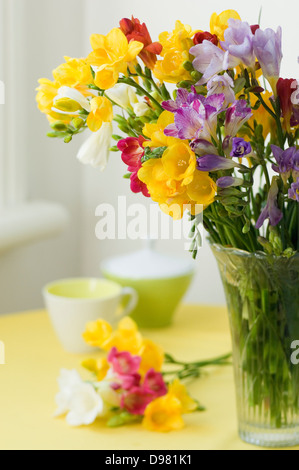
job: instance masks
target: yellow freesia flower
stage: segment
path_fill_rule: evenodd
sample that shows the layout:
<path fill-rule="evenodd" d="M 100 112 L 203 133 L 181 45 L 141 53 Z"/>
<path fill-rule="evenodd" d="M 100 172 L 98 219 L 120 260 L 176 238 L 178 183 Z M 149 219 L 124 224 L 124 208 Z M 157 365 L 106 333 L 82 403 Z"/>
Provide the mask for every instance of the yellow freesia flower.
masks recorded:
<path fill-rule="evenodd" d="M 120 73 L 126 75 L 128 65 L 135 60 L 139 53 L 144 47 L 143 43 L 136 41 L 131 41 L 129 44 L 126 37 L 119 28 L 114 28 L 109 32 L 107 36 L 101 35 L 91 35 L 91 44 L 93 51 L 87 58 L 87 63 L 94 68 L 96 73 L 95 80 L 95 84 L 102 89 L 108 89 L 113 87 L 117 82 Z"/>
<path fill-rule="evenodd" d="M 240 15 L 234 10 L 230 10 L 230 9 L 224 11 L 218 15 L 216 14 L 218 13 L 213 13 L 210 20 L 210 30 L 211 34 L 216 34 L 218 38 L 220 41 L 224 41 L 224 33 L 228 26 L 228 20 L 232 18 L 233 19 L 237 19 L 241 20 Z"/>
<path fill-rule="evenodd" d="M 152 341 L 148 339 L 143 339 L 140 351 L 139 351 L 138 355 L 142 358 L 140 368 L 140 373 L 144 376 L 149 369 L 153 368 L 157 371 L 161 371 L 164 360 L 164 352 L 162 348 L 158 345 Z"/>
<path fill-rule="evenodd" d="M 86 101 L 86 97 L 92 96 L 92 92 L 87 85 L 92 84 L 93 80 L 92 74 L 89 66 L 84 59 L 81 59 L 65 57 L 66 62 L 57 67 L 53 72 L 54 81 L 49 80 L 44 78 L 39 80 L 39 86 L 37 92 L 36 100 L 40 111 L 47 115 L 50 122 L 58 120 L 69 123 L 71 120 L 81 108 L 80 100 L 73 100 L 66 96 L 57 100 L 60 91 L 66 88 L 73 89 L 76 94 Z M 59 113 L 59 110 L 64 111 L 64 113 Z"/>
<path fill-rule="evenodd" d="M 167 147 L 173 144 L 179 140 L 173 137 L 169 137 L 164 134 L 164 131 L 167 126 L 174 123 L 174 114 L 170 112 L 165 110 L 160 115 L 156 123 L 146 123 L 143 129 L 143 133 L 146 137 L 150 139 L 144 142 L 144 147 Z"/>
<path fill-rule="evenodd" d="M 57 67 L 53 72 L 53 76 L 55 81 L 61 86 L 67 86 L 71 88 L 74 88 L 80 92 L 85 96 L 91 96 L 91 90 L 87 87 L 94 82 L 90 67 L 87 63 L 85 59 L 82 59 L 65 57 L 66 62 Z"/>
<path fill-rule="evenodd" d="M 203 205 L 205 207 L 211 204 L 214 200 L 215 195 L 217 190 L 217 186 L 215 182 L 210 178 L 207 172 L 203 172 L 196 170 L 193 175 L 193 179 L 191 183 L 187 187 L 186 189 L 189 199 L 199 205 Z"/>
<path fill-rule="evenodd" d="M 184 384 L 183 384 L 177 379 L 176 378 L 170 386 L 169 385 L 169 389 L 168 393 L 176 398 L 180 401 L 182 408 L 182 413 L 189 413 L 194 411 L 198 408 L 198 404 L 197 403 L 193 398 L 189 396 L 188 392 Z"/>
<path fill-rule="evenodd" d="M 215 182 L 209 176 L 207 172 L 203 172 L 196 170 L 196 159 L 195 155 L 187 144 L 183 141 L 175 139 L 175 143 L 171 146 L 167 148 L 160 159 L 151 159 L 144 163 L 138 173 L 138 177 L 142 182 L 146 184 L 150 195 L 153 201 L 159 203 L 161 210 L 172 217 L 176 220 L 182 218 L 185 209 L 191 210 L 191 213 L 195 215 L 203 209 L 200 206 L 206 207 L 213 202 L 217 189 Z"/>
<path fill-rule="evenodd" d="M 81 363 L 82 367 L 96 375 L 98 381 L 102 381 L 106 376 L 110 366 L 106 358 L 104 358 L 97 360 L 93 359 L 89 359 L 85 360 Z"/>
<path fill-rule="evenodd" d="M 90 105 L 91 111 L 88 117 L 86 122 L 89 128 L 93 132 L 97 132 L 101 127 L 104 122 L 111 122 L 113 118 L 113 108 L 111 102 L 105 97 L 96 97 L 91 100 Z"/>
<path fill-rule="evenodd" d="M 36 102 L 37 100 L 38 109 L 43 113 L 47 115 L 49 121 L 53 122 L 56 120 L 63 121 L 67 123 L 71 122 L 72 116 L 65 114 L 59 113 L 52 110 L 53 106 L 53 102 L 58 92 L 59 84 L 46 78 L 39 79 L 39 86 L 37 89 Z"/>
<path fill-rule="evenodd" d="M 83 334 L 83 338 L 88 345 L 105 349 L 105 344 L 110 337 L 113 331 L 112 326 L 104 320 L 100 319 L 94 322 L 89 322 L 86 326 L 86 330 Z"/>
<path fill-rule="evenodd" d="M 115 347 L 120 351 L 127 351 L 134 355 L 141 356 L 141 363 L 139 372 L 144 376 L 148 370 L 152 368 L 157 371 L 161 370 L 164 359 L 164 353 L 161 347 L 152 341 L 142 337 L 135 322 L 129 317 L 125 317 L 120 321 L 116 330 L 114 330 L 109 323 L 101 319 L 95 322 L 89 323 L 83 336 L 84 339 L 89 345 L 98 347 L 108 352 L 111 348 Z M 105 362 L 91 360 L 83 362 L 83 366 L 89 370 L 98 374 L 104 374 L 107 366 Z"/>
<path fill-rule="evenodd" d="M 138 173 L 138 177 L 141 181 L 147 185 L 152 200 L 160 204 L 166 202 L 170 198 L 176 195 L 185 191 L 185 188 L 181 188 L 181 183 L 174 180 L 171 180 L 164 170 L 162 159 L 151 159 L 144 163 Z"/>
<path fill-rule="evenodd" d="M 266 138 L 269 134 L 271 130 L 275 128 L 275 121 L 272 116 L 268 113 L 261 104 L 258 109 L 252 111 L 253 115 L 248 122 L 250 126 L 254 127 L 254 120 L 259 124 L 263 125 L 263 137 Z M 261 96 L 262 96 L 266 104 L 272 109 L 270 98 L 274 94 L 266 90 Z M 254 106 L 258 100 L 257 98 L 255 101 L 255 97 L 252 93 L 250 95 L 251 106 Z"/>
<path fill-rule="evenodd" d="M 142 336 L 138 330 L 136 323 L 129 317 L 126 317 L 120 321 L 118 325 L 118 329 L 112 333 L 105 343 L 104 348 L 105 350 L 109 350 L 113 347 L 116 347 L 120 351 L 127 351 L 134 355 L 138 355 L 141 348 L 143 339 Z"/>
<path fill-rule="evenodd" d="M 196 157 L 193 151 L 191 150 L 189 145 L 184 143 L 183 141 L 180 141 L 167 148 L 163 154 L 162 159 L 163 167 L 165 172 L 169 178 L 178 181 L 180 181 L 183 186 L 191 183 L 193 179 L 193 175 L 196 167 Z"/>
<path fill-rule="evenodd" d="M 193 44 L 192 38 L 195 33 L 189 25 L 185 25 L 178 21 L 177 20 L 174 31 L 170 32 L 164 32 L 160 34 L 159 41 L 163 48 L 160 55 L 164 58 L 156 62 L 153 72 L 156 78 L 162 82 L 177 83 L 183 80 L 190 80 L 191 77 L 189 72 L 183 67 L 184 62 L 190 60 L 191 58 L 189 51 Z"/>
<path fill-rule="evenodd" d="M 43 113 L 47 114 L 51 114 L 52 111 L 53 101 L 58 91 L 59 85 L 55 82 L 45 78 L 43 78 L 38 81 L 40 86 L 37 89 L 38 92 L 36 98 L 38 105 L 39 110 Z"/>
<path fill-rule="evenodd" d="M 169 432 L 169 431 L 182 429 L 184 426 L 184 422 L 182 416 L 182 406 L 180 400 L 174 396 L 174 394 L 167 393 L 167 394 L 151 402 L 145 409 L 144 418 L 142 423 L 145 428 L 151 431 L 164 432 Z"/>

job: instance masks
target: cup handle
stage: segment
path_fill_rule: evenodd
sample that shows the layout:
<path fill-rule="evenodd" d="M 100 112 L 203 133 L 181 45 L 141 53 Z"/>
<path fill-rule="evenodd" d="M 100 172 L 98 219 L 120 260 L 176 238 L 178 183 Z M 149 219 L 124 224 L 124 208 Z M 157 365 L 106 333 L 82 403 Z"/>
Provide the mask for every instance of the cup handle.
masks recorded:
<path fill-rule="evenodd" d="M 128 287 L 126 287 L 122 289 L 122 291 L 121 295 L 122 299 L 127 296 L 131 297 L 130 298 L 127 305 L 124 308 L 120 313 L 119 316 L 124 317 L 128 315 L 133 311 L 137 304 L 138 300 L 138 295 L 135 289 Z"/>

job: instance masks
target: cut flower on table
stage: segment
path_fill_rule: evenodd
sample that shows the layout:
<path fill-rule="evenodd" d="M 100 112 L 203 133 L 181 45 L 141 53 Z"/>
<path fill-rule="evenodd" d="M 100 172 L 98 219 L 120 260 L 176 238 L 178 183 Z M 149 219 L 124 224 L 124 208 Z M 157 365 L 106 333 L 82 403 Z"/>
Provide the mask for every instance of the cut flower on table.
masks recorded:
<path fill-rule="evenodd" d="M 59 391 L 56 397 L 57 410 L 55 416 L 66 415 L 67 423 L 71 426 L 90 425 L 98 419 L 104 420 L 108 426 L 115 427 L 131 423 L 142 423 L 147 430 L 166 432 L 184 427 L 183 414 L 204 410 L 196 400 L 191 397 L 182 381 L 187 378 L 199 377 L 201 368 L 210 365 L 226 365 L 230 355 L 226 355 L 212 360 L 192 363 L 185 363 L 177 361 L 170 355 L 165 355 L 161 347 L 149 339 L 143 337 L 132 319 L 127 317 L 119 322 L 117 329 L 113 329 L 110 324 L 103 320 L 99 320 L 88 324 L 83 337 L 88 344 L 107 352 L 107 356 L 97 359 L 87 359 L 82 362 L 82 366 L 92 374 L 91 380 L 84 381 L 76 371 L 68 371 L 63 369 L 58 379 Z M 170 365 L 167 371 L 162 371 L 163 366 Z M 177 367 L 174 371 L 172 366 Z"/>

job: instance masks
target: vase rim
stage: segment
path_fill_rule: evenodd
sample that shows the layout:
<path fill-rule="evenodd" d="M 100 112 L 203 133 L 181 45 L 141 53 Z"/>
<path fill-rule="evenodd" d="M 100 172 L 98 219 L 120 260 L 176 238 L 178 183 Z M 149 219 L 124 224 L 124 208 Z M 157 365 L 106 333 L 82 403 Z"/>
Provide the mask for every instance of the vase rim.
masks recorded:
<path fill-rule="evenodd" d="M 240 256 L 251 258 L 265 259 L 271 259 L 276 260 L 283 259 L 291 259 L 297 257 L 299 257 L 299 253 L 297 251 L 292 257 L 288 258 L 285 256 L 279 256 L 272 254 L 268 254 L 262 251 L 251 252 L 233 247 L 230 247 L 224 246 L 220 244 L 210 243 L 210 244 L 212 251 L 226 253 L 231 255 Z"/>

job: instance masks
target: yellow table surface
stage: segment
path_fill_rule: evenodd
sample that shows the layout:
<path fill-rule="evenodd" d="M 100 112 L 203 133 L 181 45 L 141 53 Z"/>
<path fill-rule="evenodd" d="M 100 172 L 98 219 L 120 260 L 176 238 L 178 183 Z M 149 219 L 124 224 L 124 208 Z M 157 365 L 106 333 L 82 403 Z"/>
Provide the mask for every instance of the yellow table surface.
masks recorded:
<path fill-rule="evenodd" d="M 54 397 L 58 390 L 56 380 L 61 368 L 80 370 L 80 363 L 84 356 L 67 354 L 62 348 L 55 336 L 46 312 L 29 312 L 0 317 L 0 340 L 5 343 L 6 365 L 0 365 L 0 450 L 47 450 L 98 450 L 247 450 L 259 448 L 244 443 L 238 438 L 232 366 L 211 368 L 199 379 L 187 385 L 190 391 L 208 410 L 204 412 L 185 415 L 186 427 L 182 430 L 164 434 L 149 432 L 140 425 L 134 425 L 113 429 L 107 428 L 100 420 L 90 427 L 70 428 L 63 418 L 53 419 L 55 407 Z M 161 330 L 144 330 L 143 334 L 162 345 L 166 351 L 181 359 L 191 361 L 213 357 L 230 352 L 231 346 L 226 309 L 222 307 L 194 306 L 182 306 L 178 312 L 173 327 Z"/>

